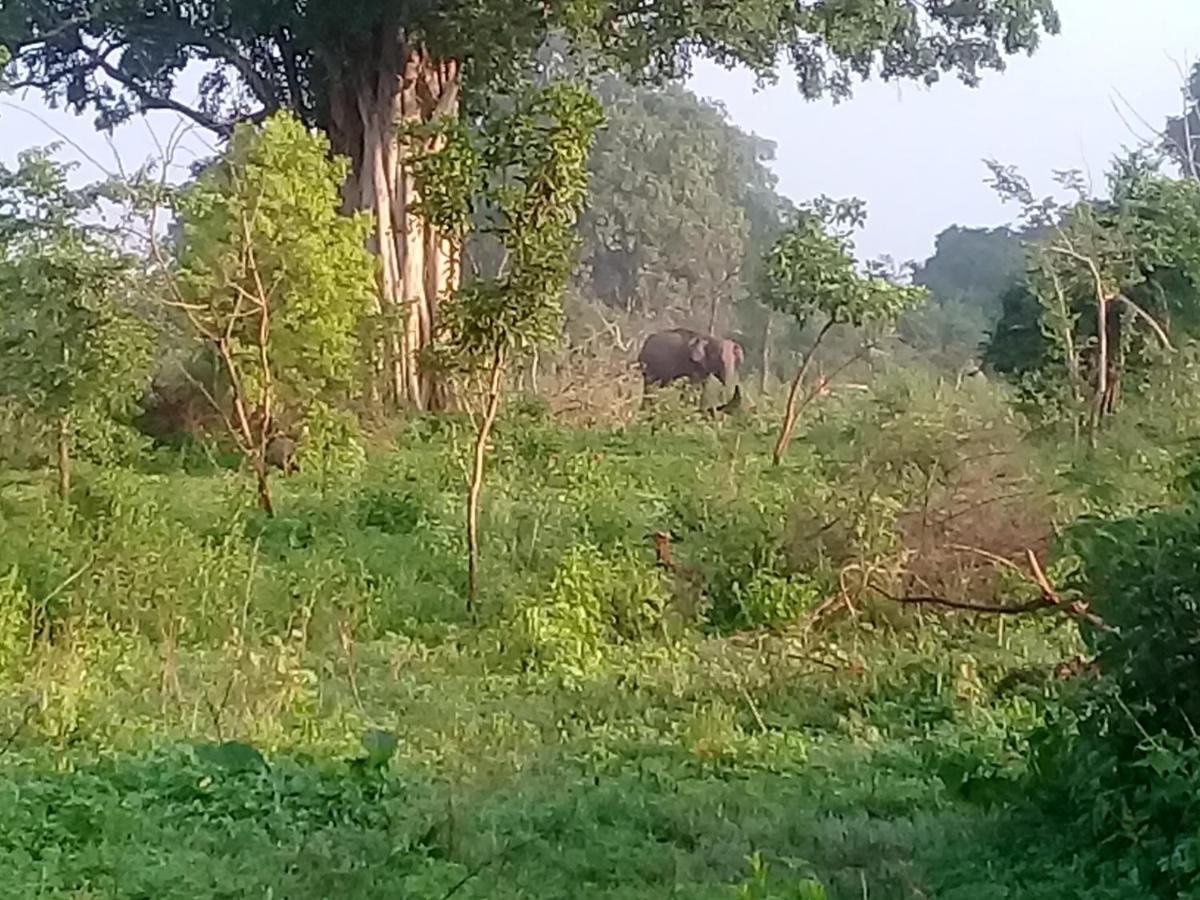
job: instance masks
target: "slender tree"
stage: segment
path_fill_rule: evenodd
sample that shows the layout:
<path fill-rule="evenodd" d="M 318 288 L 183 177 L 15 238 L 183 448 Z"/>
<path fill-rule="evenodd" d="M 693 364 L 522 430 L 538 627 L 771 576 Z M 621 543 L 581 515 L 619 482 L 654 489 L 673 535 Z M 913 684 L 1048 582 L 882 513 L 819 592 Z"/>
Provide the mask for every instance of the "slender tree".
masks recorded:
<path fill-rule="evenodd" d="M 344 159 L 330 158 L 325 137 L 309 131 L 288 112 L 278 112 L 260 126 L 239 124 L 223 157 L 184 190 L 172 191 L 144 177 L 127 186 L 147 219 L 138 233 L 164 286 L 162 301 L 201 347 L 212 349 L 229 397 L 216 396 L 197 380 L 192 380 L 220 416 L 255 475 L 259 506 L 270 515 L 274 510 L 269 480 L 272 442 L 281 439 L 280 419 L 302 419 L 330 397 L 344 392 L 355 354 L 357 326 L 369 303 L 370 258 L 362 244 L 369 225 L 366 216 L 349 217 L 338 214 L 338 186 L 348 169 Z M 163 246 L 157 215 L 165 205 L 180 226 L 174 254 Z"/>
<path fill-rule="evenodd" d="M 1082 173 L 1067 171 L 1055 176 L 1061 189 L 1074 196 L 1066 203 L 1035 195 L 1028 181 L 1016 170 L 990 161 L 992 186 L 1004 200 L 1019 205 L 1023 222 L 1042 236 L 1029 244 L 1025 286 L 1008 294 L 1005 315 L 991 340 L 986 361 L 996 369 L 1025 381 L 1025 387 L 1039 394 L 1054 386 L 1057 396 L 1041 396 L 1042 409 L 1064 407 L 1077 433 L 1083 425 L 1093 443 L 1104 421 L 1117 409 L 1122 386 L 1131 367 L 1144 369 L 1175 348 L 1171 333 L 1194 337 L 1200 320 L 1200 180 L 1166 178 L 1138 154 L 1116 162 L 1110 177 L 1111 196 L 1103 199 L 1090 196 Z"/>
<path fill-rule="evenodd" d="M 487 447 L 500 408 L 506 368 L 519 353 L 533 351 L 553 339 L 560 329 L 562 295 L 574 265 L 578 240 L 574 226 L 588 194 L 587 159 L 593 136 L 603 119 L 599 103 L 580 85 L 560 81 L 520 97 L 513 110 L 472 131 L 460 126 L 444 129 L 444 148 L 414 160 L 414 171 L 424 191 L 422 213 L 460 242 L 471 224 L 479 224 L 499 247 L 487 267 L 472 265 L 472 278 L 446 298 L 444 326 L 436 337 L 434 356 L 451 372 L 484 382 L 467 485 L 468 607 L 474 611 L 479 585 L 479 515 Z"/>
<path fill-rule="evenodd" d="M 842 324 L 857 329 L 892 325 L 900 315 L 920 304 L 927 296 L 925 288 L 895 283 L 874 266 L 862 273 L 854 257 L 850 234 L 865 221 L 865 208 L 858 199 L 834 201 L 822 196 L 801 211 L 795 223 L 781 235 L 767 253 L 763 273 L 765 303 L 768 307 L 793 318 L 800 328 L 819 323 L 819 330 L 791 381 L 784 417 L 773 454 L 773 463 L 779 466 L 788 448 L 799 413 L 823 390 L 836 372 L 805 388 L 805 379 L 830 330 Z M 872 346 L 866 340 L 860 354 Z"/>
<path fill-rule="evenodd" d="M 96 193 L 93 189 L 76 190 L 68 185 L 68 168 L 55 162 L 48 149 L 23 152 L 14 171 L 0 165 L 0 396 L 31 414 L 53 437 L 59 496 L 65 500 L 70 492 L 74 443 L 83 419 L 104 420 L 129 414 L 150 380 L 154 339 L 146 323 L 135 314 L 131 300 L 140 281 L 137 262 L 121 251 L 116 237 L 87 218 L 96 210 Z"/>
<path fill-rule="evenodd" d="M 497 91 L 510 92 L 550 34 L 564 33 L 599 66 L 662 78 L 684 75 L 697 54 L 727 65 L 744 64 L 765 80 L 775 77 L 778 60 L 790 59 L 805 97 L 849 95 L 854 77 L 911 78 L 932 82 L 949 72 L 974 85 L 986 69 L 1002 69 L 1006 55 L 1035 49 L 1042 32 L 1056 32 L 1060 25 L 1051 0 L 974 0 L 968 3 L 914 3 L 909 0 L 811 0 L 744 0 L 740 2 L 591 0 L 561 3 L 508 0 L 204 0 L 11 0 L 0 9 L 0 40 L 13 57 L 5 72 L 14 87 L 33 87 L 76 110 L 94 109 L 99 127 L 109 127 L 143 110 L 172 110 L 223 136 L 240 120 L 260 121 L 284 106 L 329 134 L 333 150 L 351 158 L 353 175 L 345 182 L 345 207 L 373 211 L 379 266 L 379 305 L 385 332 L 381 364 L 394 397 L 422 407 L 438 404 L 438 390 L 417 359 L 436 331 L 438 299 L 459 282 L 461 267 L 454 242 L 421 215 L 411 159 L 439 145 L 436 133 L 413 147 L 411 125 L 476 110 Z M 186 103 L 180 75 L 195 62 L 202 72 L 198 102 Z"/>

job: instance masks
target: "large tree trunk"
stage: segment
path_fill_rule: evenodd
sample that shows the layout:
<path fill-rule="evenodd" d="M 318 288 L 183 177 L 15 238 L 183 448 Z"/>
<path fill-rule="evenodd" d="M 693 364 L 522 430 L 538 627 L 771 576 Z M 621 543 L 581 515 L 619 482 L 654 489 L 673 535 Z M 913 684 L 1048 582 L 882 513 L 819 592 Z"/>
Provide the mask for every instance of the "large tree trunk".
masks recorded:
<path fill-rule="evenodd" d="M 362 58 L 338 60 L 330 67 L 329 130 L 333 151 L 349 156 L 353 170 L 343 193 L 347 211 L 368 210 L 376 223 L 371 248 L 379 255 L 377 312 L 382 323 L 378 349 L 385 381 L 381 392 L 391 404 L 422 409 L 440 408 L 446 401 L 446 392 L 420 363 L 420 352 L 431 343 L 436 330 L 438 301 L 459 284 L 461 250 L 420 216 L 414 208 L 420 199 L 408 161 L 415 149 L 400 135 L 400 127 L 458 115 L 460 79 L 459 62 L 435 60 L 420 46 L 406 45 L 398 32 L 381 27 L 369 45 L 362 47 Z"/>

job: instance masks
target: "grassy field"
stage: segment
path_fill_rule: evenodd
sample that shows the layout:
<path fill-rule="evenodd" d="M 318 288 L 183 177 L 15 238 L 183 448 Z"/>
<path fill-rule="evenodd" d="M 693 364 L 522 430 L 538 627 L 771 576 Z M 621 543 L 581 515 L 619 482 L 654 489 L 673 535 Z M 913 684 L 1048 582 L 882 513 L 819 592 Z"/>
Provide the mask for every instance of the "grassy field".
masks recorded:
<path fill-rule="evenodd" d="M 452 418 L 412 420 L 356 457 L 279 482 L 275 520 L 252 511 L 247 482 L 195 450 L 163 451 L 131 468 L 84 468 L 69 508 L 51 501 L 50 478 L 29 470 L 5 474 L 0 517 L 0 896 L 18 898 L 723 898 L 1045 898 L 1138 896 L 1094 881 L 1080 866 L 1070 838 L 1023 796 L 1031 740 L 1060 701 L 1054 666 L 1083 652 L 1076 626 L 1065 616 L 988 617 L 895 605 L 881 591 L 1018 602 L 1032 595 L 1023 576 L 977 551 L 1020 561 L 1026 547 L 1048 558 L 1055 522 L 1090 505 L 1125 503 L 1098 460 L 1079 470 L 1049 459 L 1021 440 L 1017 423 L 985 386 L 961 390 L 896 378 L 869 396 L 832 396 L 807 419 L 785 467 L 771 468 L 769 419 L 697 420 L 668 409 L 630 425 L 581 430 L 554 423 L 532 403 L 514 403 L 498 426 L 485 500 L 482 605 L 471 614 L 464 603 L 462 462 L 469 426 Z M 654 533 L 671 532 L 675 570 L 656 565 Z M 1123 490 L 1147 496 L 1137 466 L 1123 466 Z"/>

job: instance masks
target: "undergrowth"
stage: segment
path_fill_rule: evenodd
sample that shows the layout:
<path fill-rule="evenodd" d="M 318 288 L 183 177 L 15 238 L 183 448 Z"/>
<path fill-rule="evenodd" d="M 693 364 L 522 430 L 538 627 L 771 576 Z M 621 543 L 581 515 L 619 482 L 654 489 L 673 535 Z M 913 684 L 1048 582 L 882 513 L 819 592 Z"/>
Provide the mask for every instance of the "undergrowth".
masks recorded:
<path fill-rule="evenodd" d="M 1185 841 L 1162 824 L 1190 809 L 1194 749 L 1174 718 L 1153 719 L 1138 698 L 1163 695 L 1139 674 L 1117 696 L 1146 727 L 1118 747 L 1091 725 L 1120 707 L 1086 678 L 1060 681 L 1055 667 L 1086 653 L 1124 654 L 1064 616 L 988 617 L 895 605 L 889 595 L 934 593 L 988 603 L 1028 600 L 1032 588 L 1014 572 L 1033 548 L 1059 581 L 1123 624 L 1137 607 L 1110 606 L 1144 578 L 1134 556 L 1105 554 L 1105 540 L 1186 555 L 1192 522 L 1148 524 L 1154 536 L 1080 536 L 1051 557 L 1057 520 L 1084 511 L 1129 507 L 1145 472 L 1097 468 L 1105 490 L 1072 493 L 1070 472 L 1021 438 L 1021 423 L 983 386 L 957 391 L 910 377 L 885 379 L 871 397 L 833 395 L 813 408 L 783 467 L 768 465 L 773 423 L 763 416 L 707 421 L 660 411 L 628 425 L 579 431 L 558 424 L 534 404 L 516 405 L 498 424 L 484 505 L 483 596 L 473 616 L 464 605 L 461 461 L 469 429 L 454 417 L 415 418 L 342 468 L 316 466 L 278 484 L 275 519 L 247 509 L 244 477 L 197 451 L 172 449 L 124 468 L 81 466 L 70 504 L 57 504 L 37 470 L 7 472 L 0 500 L 0 871 L 0 897 L 210 897 L 999 898 L 1182 896 L 1192 882 Z M 1153 827 L 1163 866 L 1104 864 L 1101 830 L 1120 820 L 1126 856 Z M 1085 830 L 1086 771 L 1099 759 L 1095 788 L 1112 802 Z M 670 565 L 656 557 L 655 534 L 669 536 Z M 1129 801 L 1135 771 L 1149 793 Z M 1185 598 L 1186 557 L 1172 594 Z M 1181 599 L 1177 637 L 1192 612 Z"/>

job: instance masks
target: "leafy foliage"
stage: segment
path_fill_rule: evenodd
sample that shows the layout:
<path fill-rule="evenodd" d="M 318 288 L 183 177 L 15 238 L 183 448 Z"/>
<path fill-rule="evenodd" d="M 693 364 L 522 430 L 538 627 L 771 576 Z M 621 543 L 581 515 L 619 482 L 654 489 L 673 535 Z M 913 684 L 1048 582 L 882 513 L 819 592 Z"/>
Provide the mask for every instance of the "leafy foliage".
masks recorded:
<path fill-rule="evenodd" d="M 859 271 L 849 234 L 865 220 L 865 206 L 857 199 L 836 201 L 822 196 L 801 212 L 793 225 L 782 233 L 767 253 L 763 275 L 765 304 L 791 317 L 801 329 L 814 320 L 823 320 L 819 331 L 791 382 L 773 462 L 779 466 L 790 442 L 799 411 L 808 404 L 829 384 L 825 377 L 801 399 L 800 394 L 804 379 L 831 328 L 841 325 L 860 330 L 891 326 L 903 313 L 924 301 L 926 294 L 922 287 L 900 284 L 888 276 L 881 265 L 868 266 L 866 274 Z"/>
<path fill-rule="evenodd" d="M 987 352 L 987 361 L 999 371 L 1015 376 L 1053 414 L 1057 409 L 1077 423 L 1089 418 L 1093 429 L 1117 408 L 1119 389 L 1127 382 L 1135 390 L 1148 369 L 1163 362 L 1163 350 L 1172 350 L 1175 338 L 1190 338 L 1195 334 L 1198 276 L 1196 256 L 1200 243 L 1200 181 L 1165 178 L 1139 156 L 1118 162 L 1110 178 L 1110 199 L 1088 199 L 1078 173 L 1060 173 L 1059 182 L 1076 196 L 1070 205 L 1035 197 L 1028 183 L 1015 171 L 992 163 L 993 183 L 1003 198 L 1020 204 L 1025 222 L 1045 235 L 1031 245 L 1027 294 L 1016 288 L 1008 295 L 1003 317 Z"/>
<path fill-rule="evenodd" d="M 1179 507 L 1108 520 L 1095 519 L 1078 523 L 1067 534 L 1065 548 L 1076 572 L 1072 588 L 1092 605 L 1112 630 L 1094 630 L 1085 635 L 1095 655 L 1097 674 L 1066 696 L 1069 703 L 1033 735 L 1033 787 L 1037 798 L 1069 832 L 1092 878 L 1124 883 L 1147 897 L 1192 897 L 1200 887 L 1200 866 L 1196 865 L 1195 836 L 1188 823 L 1196 811 L 1196 788 L 1200 781 L 1200 756 L 1195 729 L 1196 624 L 1200 609 L 1195 592 L 1198 559 L 1194 549 L 1200 520 L 1193 499 Z"/>
<path fill-rule="evenodd" d="M 522 603 L 519 610 L 520 622 L 518 631 L 526 645 L 527 663 L 572 678 L 585 677 L 603 663 L 606 650 L 626 642 L 637 644 L 649 641 L 661 635 L 664 613 L 671 598 L 662 572 L 647 569 L 638 554 L 625 550 L 607 555 L 594 546 L 581 545 L 571 549 L 561 562 L 543 595 Z"/>
<path fill-rule="evenodd" d="M 480 98 L 497 85 L 508 88 L 551 32 L 565 31 L 581 49 L 596 55 L 596 67 L 672 78 L 686 73 L 692 54 L 703 54 L 724 64 L 743 63 L 764 78 L 772 77 L 781 58 L 789 59 L 805 96 L 848 96 L 854 77 L 911 78 L 932 82 L 949 72 L 974 85 L 984 70 L 1003 68 L 1005 55 L 1035 49 L 1041 32 L 1057 32 L 1059 20 L 1049 0 L 991 0 L 968 7 L 937 5 L 919 11 L 907 3 L 885 0 L 849 5 L 837 0 L 824 0 L 799 7 L 784 0 L 758 0 L 740 5 L 737 13 L 692 0 L 675 0 L 643 10 L 601 0 L 536 5 L 508 2 L 458 2 L 428 6 L 370 2 L 287 4 L 253 2 L 215 7 L 117 2 L 86 14 L 79 0 L 7 3 L 0 22 L 14 86 L 35 86 L 78 111 L 94 107 L 104 128 L 145 109 L 175 108 L 206 127 L 229 133 L 234 123 L 249 116 L 259 120 L 286 106 L 311 125 L 331 126 L 339 88 L 376 71 L 395 54 L 394 34 L 418 35 L 435 57 L 469 60 L 469 77 Z M 188 107 L 174 96 L 181 71 L 195 61 L 208 68 L 197 107 Z"/>
<path fill-rule="evenodd" d="M 431 150 L 415 157 L 412 168 L 422 193 L 422 211 L 433 225 L 461 244 L 471 222 L 480 222 L 502 252 L 491 272 L 478 271 L 443 303 L 435 351 L 443 368 L 467 375 L 487 374 L 487 387 L 476 432 L 467 501 L 468 604 L 474 606 L 478 584 L 478 520 L 487 444 L 498 412 L 505 366 L 517 354 L 551 341 L 559 331 L 562 296 L 571 273 L 579 240 L 574 227 L 587 196 L 587 155 L 596 129 L 603 121 L 598 101 L 580 85 L 562 80 L 529 92 L 510 110 L 474 132 L 453 121 L 423 127 Z"/>
<path fill-rule="evenodd" d="M 97 214 L 95 192 L 68 187 L 68 168 L 54 162 L 50 150 L 23 152 L 14 171 L 0 169 L 0 395 L 37 416 L 44 427 L 57 426 L 61 453 L 68 453 L 79 429 L 94 443 L 111 437 L 113 420 L 128 419 L 147 384 L 152 363 L 153 343 L 149 327 L 136 313 L 131 298 L 142 283 L 136 261 L 121 251 L 115 238 L 86 217 Z"/>
<path fill-rule="evenodd" d="M 443 347 L 451 364 L 468 367 L 484 365 L 496 354 L 522 350 L 553 339 L 558 330 L 561 297 L 573 266 L 577 238 L 573 226 L 587 195 L 587 155 L 594 130 L 603 122 L 599 106 L 587 91 L 563 81 L 525 96 L 512 111 L 490 122 L 476 134 L 454 124 L 444 133 L 448 149 L 418 157 L 413 167 L 422 188 L 422 210 L 435 225 L 462 241 L 471 222 L 483 222 L 482 229 L 500 245 L 504 256 L 494 274 L 476 273 L 445 306 Z"/>
<path fill-rule="evenodd" d="M 1014 286 L 1024 282 L 1026 265 L 1022 240 L 1028 237 L 1007 227 L 987 229 L 952 226 L 937 236 L 934 254 L 913 269 L 912 282 L 928 289 L 929 302 L 903 316 L 898 325 L 898 335 L 909 346 L 922 355 L 947 368 L 958 368 L 978 359 L 981 348 L 1003 314 L 1004 306 L 1002 299 Z"/>
<path fill-rule="evenodd" d="M 366 218 L 341 216 L 339 190 L 349 167 L 343 158 L 330 158 L 328 141 L 287 114 L 278 114 L 259 128 L 244 126 L 237 129 L 223 158 L 174 198 L 174 210 L 182 226 L 175 278 L 180 292 L 180 306 L 203 338 L 220 337 L 226 340 L 250 395 L 269 378 L 283 407 L 302 410 L 318 398 L 346 388 L 356 352 L 358 322 L 370 306 L 374 264 L 364 248 L 367 231 Z M 269 303 L 269 372 L 262 368 L 260 317 L 248 315 L 262 299 Z"/>
<path fill-rule="evenodd" d="M 591 199 L 579 225 L 582 241 L 580 287 L 585 297 L 606 305 L 660 319 L 687 318 L 703 329 L 717 313 L 729 322 L 731 310 L 749 288 L 754 260 L 766 247 L 789 204 L 775 193 L 775 178 L 766 165 L 774 155 L 771 143 L 733 127 L 723 110 L 700 100 L 678 86 L 658 90 L 638 89 L 610 77 L 598 89 L 608 120 L 590 157 Z"/>
<path fill-rule="evenodd" d="M 828 895 L 903 900 L 917 884 L 929 895 L 976 897 L 1000 883 L 1009 896 L 1050 900 L 1093 885 L 1052 857 L 1019 871 L 986 839 L 1001 812 L 966 799 L 987 776 L 997 792 L 1021 769 L 1020 740 L 1037 723 L 1041 693 L 1015 698 L 990 693 L 1015 668 L 1046 669 L 1077 646 L 1070 626 L 1013 621 L 1002 632 L 966 617 L 913 616 L 859 597 L 855 617 L 832 617 L 817 630 L 795 621 L 836 591 L 836 569 L 851 562 L 883 572 L 896 555 L 896 509 L 920 510 L 930 462 L 968 454 L 958 434 L 993 408 L 961 395 L 953 403 L 902 377 L 877 397 L 833 397 L 813 419 L 795 464 L 782 474 L 769 466 L 768 424 L 752 415 L 726 423 L 641 421 L 622 428 L 572 429 L 533 409 L 508 409 L 497 423 L 483 523 L 488 537 L 489 589 L 475 625 L 461 611 L 461 473 L 446 444 L 463 424 L 451 417 L 414 417 L 387 440 L 368 439 L 365 468 L 344 473 L 327 493 L 311 469 L 279 485 L 281 514 L 270 520 L 245 507 L 238 483 L 219 470 L 185 474 L 159 459 L 160 474 L 115 471 L 90 479 L 73 510 L 56 509 L 33 484 L 0 493 L 0 571 L 17 573 L 0 588 L 11 666 L 0 678 L 0 735 L 9 740 L 0 787 L 15 799 L 0 808 L 0 856 L 9 884 L 61 898 L 85 890 L 204 898 L 270 889 L 304 900 L 333 894 L 442 896 L 474 871 L 457 894 L 474 899 L 589 895 L 614 898 L 792 896 L 823 884 Z M 674 533 L 677 570 L 657 566 L 648 529 Z M 1041 894 L 1020 890 L 1036 874 L 1046 879 Z M 747 877 L 746 855 L 762 853 Z"/>
<path fill-rule="evenodd" d="M 1192 737 L 1192 724 L 1200 715 L 1196 690 L 1192 682 L 1197 650 L 1193 637 L 1200 608 L 1195 592 L 1197 559 L 1192 547 L 1200 518 L 1191 504 L 1168 511 L 1139 515 L 1113 521 L 1085 521 L 1074 526 L 1067 539 L 1080 568 L 1078 591 L 1089 598 L 1114 631 L 1095 633 L 1089 637 L 1098 663 L 1117 689 L 1109 703 L 1096 708 L 1095 732 L 1126 743 L 1127 751 L 1140 742 L 1142 734 L 1164 734 L 1180 738 Z"/>
<path fill-rule="evenodd" d="M 214 353 L 228 396 L 221 396 L 180 368 L 223 420 L 228 432 L 255 473 L 259 503 L 270 514 L 274 510 L 268 479 L 273 441 L 297 439 L 284 433 L 321 402 L 346 394 L 359 348 L 360 326 L 370 306 L 373 264 L 365 246 L 367 217 L 340 215 L 340 186 L 347 173 L 347 161 L 329 157 L 329 143 L 288 114 L 279 113 L 260 127 L 239 125 L 224 156 L 184 189 L 172 192 L 142 174 L 112 193 L 132 202 L 145 218 L 143 239 L 161 282 L 162 300 L 198 346 L 197 353 Z M 169 202 L 179 224 L 176 255 L 169 258 L 158 233 L 160 205 Z"/>
<path fill-rule="evenodd" d="M 820 319 L 836 324 L 862 328 L 871 324 L 893 321 L 925 298 L 925 291 L 917 287 L 900 285 L 874 272 L 860 273 L 854 256 L 849 234 L 866 219 L 861 201 L 820 198 L 800 213 L 795 224 L 780 236 L 767 254 L 764 278 L 766 304 L 803 324 Z"/>

